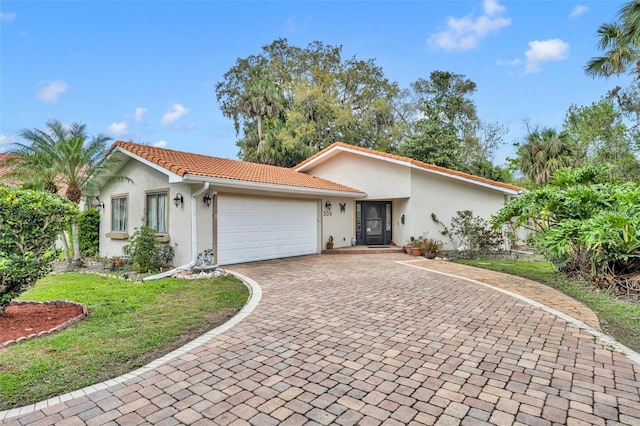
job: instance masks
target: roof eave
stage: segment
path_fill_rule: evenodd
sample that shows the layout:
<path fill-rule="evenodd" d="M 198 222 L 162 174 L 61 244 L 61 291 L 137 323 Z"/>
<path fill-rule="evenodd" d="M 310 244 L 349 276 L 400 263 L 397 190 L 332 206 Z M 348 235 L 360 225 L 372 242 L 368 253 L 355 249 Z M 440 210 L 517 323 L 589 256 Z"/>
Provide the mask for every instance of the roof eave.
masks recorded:
<path fill-rule="evenodd" d="M 349 151 L 340 146 L 335 146 L 323 153 L 318 155 L 314 158 L 308 161 L 304 162 L 298 166 L 293 168 L 292 170 L 298 172 L 304 172 L 307 170 L 311 169 L 317 165 L 321 164 L 330 158 L 337 154 L 336 150 L 343 151 Z"/>
<path fill-rule="evenodd" d="M 169 178 L 169 183 L 179 183 L 183 181 L 183 178 L 177 174 L 172 172 L 166 168 L 160 165 L 148 160 L 141 156 L 128 150 L 124 149 L 117 145 L 109 155 L 113 155 L 115 153 L 120 153 L 141 163 L 165 175 Z"/>
<path fill-rule="evenodd" d="M 461 181 L 505 193 L 511 195 L 518 195 L 522 193 L 522 191 L 509 188 L 499 185 L 495 185 L 490 183 L 468 178 L 454 174 L 443 172 L 437 170 L 429 169 L 417 165 L 411 164 L 407 164 L 411 167 L 424 172 L 431 173 L 445 177 Z"/>
<path fill-rule="evenodd" d="M 257 190 L 264 192 L 306 195 L 331 196 L 336 196 L 350 198 L 357 198 L 366 197 L 366 193 L 357 191 L 347 191 L 317 188 L 313 188 L 288 185 L 283 185 L 248 181 L 235 179 L 208 177 L 197 175 L 191 175 L 187 174 L 179 180 L 182 182 L 197 182 L 199 183 L 208 182 L 216 188 L 223 189 L 234 189 Z"/>

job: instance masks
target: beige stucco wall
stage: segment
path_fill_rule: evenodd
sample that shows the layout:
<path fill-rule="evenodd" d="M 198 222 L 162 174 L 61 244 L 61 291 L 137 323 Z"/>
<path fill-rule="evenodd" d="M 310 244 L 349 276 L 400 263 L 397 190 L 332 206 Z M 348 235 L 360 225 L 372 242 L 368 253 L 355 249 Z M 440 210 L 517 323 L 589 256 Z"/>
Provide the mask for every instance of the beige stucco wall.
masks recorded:
<path fill-rule="evenodd" d="M 334 236 L 334 248 L 346 247 L 351 245 L 352 238 L 355 238 L 355 201 L 349 198 L 327 197 L 322 200 L 321 206 L 322 214 L 322 249 L 326 249 L 326 244 L 330 235 Z M 331 203 L 331 209 L 327 209 L 326 205 L 327 200 Z M 340 207 L 341 202 L 344 206 L 344 213 Z"/>
<path fill-rule="evenodd" d="M 331 180 L 365 192 L 367 197 L 361 200 L 393 200 L 393 227 L 392 232 L 396 243 L 398 238 L 404 238 L 404 228 L 400 223 L 400 216 L 407 207 L 407 200 L 411 192 L 411 174 L 409 169 L 400 165 L 377 159 L 349 153 L 340 153 L 330 160 L 315 167 L 310 174 Z M 355 223 L 355 199 L 340 199 L 336 197 L 323 199 L 323 249 L 330 234 L 334 236 L 335 248 L 350 246 L 352 238 L 356 236 Z M 328 214 L 324 204 L 328 199 L 332 204 L 331 215 Z M 345 213 L 340 213 L 339 202 L 346 203 Z"/>
<path fill-rule="evenodd" d="M 342 152 L 307 172 L 360 190 L 368 195 L 361 200 L 392 200 L 392 227 L 393 242 L 400 246 L 406 243 L 411 237 L 424 235 L 443 240 L 447 249 L 453 248 L 448 239 L 440 234 L 442 228 L 431 219 L 431 213 L 435 213 L 438 218 L 447 225 L 458 210 L 472 210 L 475 214 L 487 219 L 505 204 L 505 196 L 501 191 L 487 188 L 477 184 L 439 175 L 390 160 Z M 323 215 L 323 239 L 325 244 L 329 235 L 334 235 L 336 246 L 350 244 L 349 232 L 355 235 L 355 201 L 348 201 L 346 214 L 336 213 L 336 203 L 332 198 L 332 216 Z M 405 224 L 401 223 L 402 214 L 405 216 Z"/>
<path fill-rule="evenodd" d="M 409 168 L 392 162 L 350 153 L 340 153 L 326 162 L 313 169 L 311 174 L 331 180 L 365 192 L 368 200 L 384 200 L 392 198 L 408 198 L 411 194 L 411 173 Z"/>
<path fill-rule="evenodd" d="M 434 222 L 431 217 L 432 212 L 445 225 L 449 226 L 452 218 L 458 210 L 471 210 L 475 215 L 488 219 L 505 205 L 505 197 L 502 192 L 486 188 L 482 186 L 429 173 L 418 170 L 413 170 L 413 180 L 410 213 L 405 219 L 411 236 L 419 236 L 424 235 L 443 240 L 446 249 L 453 249 L 448 238 L 440 234 L 442 227 Z"/>
<path fill-rule="evenodd" d="M 393 218 L 393 240 L 395 244 L 401 246 L 408 241 L 411 235 L 411 231 L 408 219 L 410 216 L 410 198 L 404 198 L 402 199 L 397 199 L 393 200 L 392 210 Z M 405 215 L 405 224 L 402 223 L 402 216 Z"/>
<path fill-rule="evenodd" d="M 121 255 L 123 246 L 128 243 L 127 239 L 110 238 L 106 235 L 111 231 L 111 195 L 124 194 L 128 197 L 127 231 L 130 236 L 138 226 L 143 225 L 143 220 L 145 207 L 146 191 L 168 189 L 168 230 L 169 240 L 166 244 L 171 244 L 175 249 L 174 266 L 179 266 L 191 262 L 192 256 L 190 216 L 192 211 L 191 203 L 192 186 L 185 183 L 169 184 L 167 175 L 133 160 L 129 160 L 119 171 L 119 175 L 126 176 L 133 182 L 116 182 L 110 183 L 103 187 L 100 194 L 100 199 L 104 202 L 105 206 L 101 212 L 100 229 L 100 255 L 104 257 L 111 257 Z M 198 250 L 201 251 L 212 246 L 212 213 L 213 205 L 208 208 L 202 201 L 202 195 L 195 201 L 198 225 Z M 183 195 L 184 203 L 178 207 L 174 206 L 173 199 L 178 192 Z M 201 187 L 197 185 L 193 187 L 194 193 Z"/>

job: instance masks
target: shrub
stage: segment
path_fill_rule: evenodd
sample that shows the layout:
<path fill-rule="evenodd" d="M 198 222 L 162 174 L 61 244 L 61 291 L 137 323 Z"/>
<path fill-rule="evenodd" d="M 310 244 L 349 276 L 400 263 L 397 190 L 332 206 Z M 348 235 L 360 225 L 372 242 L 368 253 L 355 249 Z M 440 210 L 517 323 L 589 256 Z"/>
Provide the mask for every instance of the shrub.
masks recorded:
<path fill-rule="evenodd" d="M 459 251 L 467 254 L 472 257 L 479 253 L 488 254 L 502 249 L 504 245 L 504 237 L 501 231 L 491 230 L 489 222 L 479 216 L 475 216 L 471 210 L 458 211 L 452 218 L 449 226 L 439 221 L 434 213 L 431 214 L 432 220 L 442 226 L 441 234 L 449 238 L 454 247 Z"/>
<path fill-rule="evenodd" d="M 85 256 L 95 256 L 99 250 L 99 235 L 100 213 L 95 207 L 87 210 L 80 212 L 78 218 L 79 236 L 79 240 L 81 251 Z"/>
<path fill-rule="evenodd" d="M 152 228 L 145 225 L 135 229 L 135 230 L 129 238 L 129 243 L 123 247 L 123 252 L 138 271 L 147 271 L 154 270 L 163 266 L 170 265 L 174 256 L 174 250 L 172 246 L 167 244 L 163 245 L 159 242 L 156 236 L 156 231 Z"/>
<path fill-rule="evenodd" d="M 11 188 L 0 186 L 0 313 L 16 297 L 50 271 L 56 256 L 54 245 L 57 238 L 77 213 L 77 206 L 57 195 L 28 190 L 16 190 Z"/>
<path fill-rule="evenodd" d="M 492 224 L 496 227 L 515 219 L 517 225 L 529 225 L 534 233 L 532 240 L 534 247 L 556 266 L 557 270 L 605 282 L 611 281 L 608 277 L 640 272 L 640 186 L 633 182 L 622 183 L 604 182 L 598 179 L 608 168 L 603 166 L 570 170 L 565 169 L 557 172 L 551 185 L 534 190 L 511 202 L 494 217 Z"/>

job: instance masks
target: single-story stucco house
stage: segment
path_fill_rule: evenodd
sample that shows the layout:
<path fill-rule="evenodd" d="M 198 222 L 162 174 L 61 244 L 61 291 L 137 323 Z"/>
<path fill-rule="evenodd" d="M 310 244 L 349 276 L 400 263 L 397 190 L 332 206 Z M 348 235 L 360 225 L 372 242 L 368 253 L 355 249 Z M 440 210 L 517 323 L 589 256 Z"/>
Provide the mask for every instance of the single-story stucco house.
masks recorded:
<path fill-rule="evenodd" d="M 333 236 L 335 246 L 404 244 L 412 236 L 440 237 L 440 227 L 430 218 L 433 212 L 447 224 L 458 210 L 469 210 L 487 219 L 510 199 L 522 192 L 523 188 L 428 164 L 408 158 L 336 142 L 291 169 L 195 154 L 128 142 L 114 142 L 108 154 L 120 159 L 118 175 L 127 176 L 132 181 L 110 182 L 101 189 L 100 254 L 105 257 L 118 256 L 135 228 L 145 224 L 155 228 L 160 240 L 175 247 L 174 266 L 187 265 L 205 250 L 212 248 L 216 264 L 221 265 L 320 253 L 326 245 L 329 236 Z"/>

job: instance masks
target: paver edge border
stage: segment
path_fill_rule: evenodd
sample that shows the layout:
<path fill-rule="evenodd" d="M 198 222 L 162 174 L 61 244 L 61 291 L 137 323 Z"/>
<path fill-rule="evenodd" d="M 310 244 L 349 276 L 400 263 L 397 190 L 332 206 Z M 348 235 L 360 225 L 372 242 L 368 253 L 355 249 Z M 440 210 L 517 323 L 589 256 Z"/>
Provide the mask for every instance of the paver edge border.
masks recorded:
<path fill-rule="evenodd" d="M 0 421 L 13 417 L 31 413 L 44 408 L 79 397 L 86 396 L 92 393 L 103 390 L 137 377 L 190 351 L 210 341 L 215 337 L 225 332 L 246 318 L 258 305 L 262 297 L 262 289 L 256 281 L 242 274 L 228 270 L 224 271 L 240 279 L 250 292 L 247 302 L 239 312 L 226 322 L 167 354 L 135 370 L 112 379 L 77 390 L 26 406 L 0 411 Z"/>
<path fill-rule="evenodd" d="M 598 340 L 605 345 L 612 347 L 618 352 L 623 354 L 632 361 L 640 365 L 640 353 L 637 352 L 617 341 L 611 337 L 597 330 L 585 323 L 564 313 L 550 307 L 541 303 L 518 294 L 477 280 L 449 273 L 434 270 L 423 266 L 413 265 L 410 263 L 418 261 L 414 260 L 395 261 L 398 263 L 442 275 L 460 279 L 487 287 L 511 296 L 561 318 L 570 323 L 590 333 Z"/>

